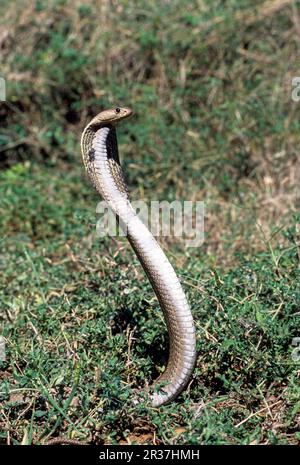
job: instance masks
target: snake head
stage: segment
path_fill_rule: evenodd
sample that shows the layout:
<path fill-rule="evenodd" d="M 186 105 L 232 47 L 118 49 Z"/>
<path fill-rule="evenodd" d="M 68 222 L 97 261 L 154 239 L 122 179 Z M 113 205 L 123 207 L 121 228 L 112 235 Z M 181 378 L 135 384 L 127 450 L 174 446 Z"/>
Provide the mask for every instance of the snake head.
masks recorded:
<path fill-rule="evenodd" d="M 90 126 L 95 126 L 109 124 L 116 124 L 120 121 L 131 116 L 133 112 L 130 108 L 126 107 L 116 107 L 116 108 L 105 110 L 96 115 L 92 120 L 89 125 Z"/>

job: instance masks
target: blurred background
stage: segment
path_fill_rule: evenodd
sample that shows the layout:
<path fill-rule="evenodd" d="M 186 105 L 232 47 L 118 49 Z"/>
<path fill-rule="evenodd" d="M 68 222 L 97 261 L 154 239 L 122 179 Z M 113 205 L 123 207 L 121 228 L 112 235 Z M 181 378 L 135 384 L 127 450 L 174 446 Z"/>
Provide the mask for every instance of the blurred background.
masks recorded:
<path fill-rule="evenodd" d="M 6 101 L 0 102 L 0 202 L 1 236 L 0 248 L 1 290 L 0 322 L 7 349 L 6 361 L 0 362 L 0 441 L 7 443 L 36 443 L 61 434 L 95 443 L 299 443 L 299 366 L 292 357 L 294 338 L 299 335 L 299 213 L 299 183 L 300 103 L 292 99 L 292 78 L 299 76 L 300 10 L 297 0 L 127 1 L 1 1 L 0 12 L 0 76 L 6 81 Z M 117 106 L 131 106 L 135 114 L 118 129 L 119 151 L 133 200 L 201 200 L 205 202 L 205 240 L 201 247 L 189 250 L 171 238 L 160 240 L 180 276 L 191 303 L 197 326 L 199 358 L 195 375 L 181 401 L 162 408 L 160 412 L 146 407 L 129 410 L 130 389 L 149 383 L 163 370 L 167 341 L 159 306 L 125 239 L 97 239 L 95 209 L 98 198 L 85 175 L 80 152 L 80 136 L 85 125 L 98 111 Z"/>

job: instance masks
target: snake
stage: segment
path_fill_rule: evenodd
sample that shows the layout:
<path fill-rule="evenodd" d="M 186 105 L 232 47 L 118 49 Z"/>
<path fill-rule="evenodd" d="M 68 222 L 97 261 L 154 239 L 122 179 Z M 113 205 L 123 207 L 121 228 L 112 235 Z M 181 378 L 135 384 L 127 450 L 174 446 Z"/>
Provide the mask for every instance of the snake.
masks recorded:
<path fill-rule="evenodd" d="M 158 407 L 174 400 L 186 387 L 194 370 L 196 359 L 196 337 L 195 326 L 191 310 L 180 282 L 173 267 L 160 246 L 150 231 L 138 216 L 131 203 L 128 189 L 119 156 L 116 127 L 121 121 L 132 116 L 133 112 L 130 108 L 116 108 L 101 111 L 90 121 L 84 129 L 81 138 L 81 150 L 84 165 L 89 178 L 93 186 L 101 197 L 116 216 L 131 246 L 143 268 L 151 284 L 164 315 L 169 337 L 169 353 L 166 368 L 151 387 L 151 393 L 147 390 L 147 398 L 153 407 Z"/>

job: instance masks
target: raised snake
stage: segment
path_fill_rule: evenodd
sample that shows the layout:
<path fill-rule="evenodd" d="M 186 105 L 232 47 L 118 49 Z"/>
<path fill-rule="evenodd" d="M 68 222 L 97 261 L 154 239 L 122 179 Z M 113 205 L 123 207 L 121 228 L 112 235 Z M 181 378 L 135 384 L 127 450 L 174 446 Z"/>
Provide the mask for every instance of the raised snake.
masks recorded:
<path fill-rule="evenodd" d="M 81 149 L 84 164 L 92 184 L 110 208 L 119 219 L 122 226 L 126 231 L 127 238 L 135 252 L 149 279 L 163 311 L 169 335 L 169 357 L 166 369 L 156 381 L 153 387 L 153 393 L 150 397 L 152 406 L 157 407 L 175 399 L 185 387 L 194 368 L 196 356 L 196 345 L 195 328 L 192 315 L 186 298 L 178 278 L 171 264 L 149 230 L 139 218 L 131 205 L 119 158 L 116 131 L 115 126 L 122 120 L 132 115 L 132 110 L 128 108 L 117 108 L 103 111 L 93 118 L 83 131 L 81 139 Z"/>

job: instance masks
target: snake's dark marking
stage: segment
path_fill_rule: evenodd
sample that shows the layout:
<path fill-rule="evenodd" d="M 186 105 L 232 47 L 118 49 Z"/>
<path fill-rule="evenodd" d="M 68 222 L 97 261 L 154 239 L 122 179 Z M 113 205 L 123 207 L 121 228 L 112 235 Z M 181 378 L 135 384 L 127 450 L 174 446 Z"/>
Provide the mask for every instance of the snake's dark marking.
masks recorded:
<path fill-rule="evenodd" d="M 119 159 L 117 139 L 115 125 L 132 114 L 130 108 L 116 108 L 101 112 L 87 125 L 83 132 L 81 140 L 81 146 L 83 161 L 93 185 L 119 219 L 121 224 L 126 228 L 127 238 L 141 263 L 151 283 L 163 311 L 169 333 L 170 347 L 169 359 L 165 371 L 154 384 L 154 392 L 150 397 L 152 405 L 156 407 L 175 399 L 185 387 L 194 368 L 196 356 L 196 345 L 195 328 L 192 315 L 187 301 L 179 280 L 172 266 L 162 250 L 150 232 L 137 216 L 130 203 L 126 185 Z M 90 147 L 94 148 L 94 163 L 90 163 L 91 153 Z"/>
<path fill-rule="evenodd" d="M 89 162 L 93 162 L 95 159 L 95 149 L 91 148 L 88 153 L 88 158 Z"/>

